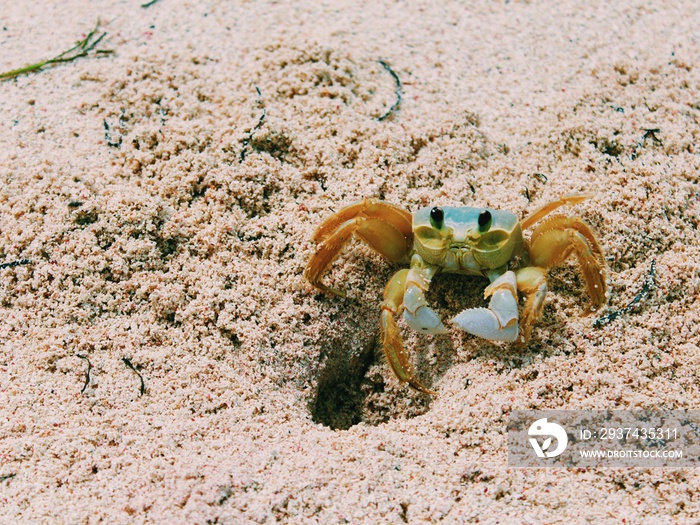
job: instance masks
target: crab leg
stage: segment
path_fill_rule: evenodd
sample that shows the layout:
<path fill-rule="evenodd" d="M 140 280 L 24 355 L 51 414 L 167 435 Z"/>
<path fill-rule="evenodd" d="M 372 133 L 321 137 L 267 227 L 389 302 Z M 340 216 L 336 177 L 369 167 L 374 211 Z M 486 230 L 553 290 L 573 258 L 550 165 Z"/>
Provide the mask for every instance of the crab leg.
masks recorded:
<path fill-rule="evenodd" d="M 588 291 L 591 298 L 591 311 L 595 311 L 607 301 L 607 287 L 605 271 L 605 263 L 603 253 L 594 235 L 589 226 L 579 219 L 562 216 L 555 216 L 545 221 L 535 229 L 531 237 L 529 251 L 532 265 L 545 269 L 549 268 L 563 261 L 573 253 L 575 254 L 587 285 Z"/>
<path fill-rule="evenodd" d="M 521 269 L 516 272 L 517 285 L 518 290 L 524 293 L 525 297 L 525 306 L 521 315 L 522 324 L 521 342 L 525 343 L 529 340 L 534 323 L 540 319 L 544 305 L 544 301 L 547 293 L 547 286 L 546 271 L 542 268 L 530 266 Z"/>
<path fill-rule="evenodd" d="M 437 393 L 429 390 L 421 384 L 415 376 L 415 371 L 404 348 L 399 330 L 394 317 L 400 309 L 404 300 L 406 285 L 409 273 L 408 268 L 396 272 L 387 285 L 384 294 L 384 298 L 381 308 L 381 315 L 380 319 L 382 344 L 388 362 L 398 379 L 403 382 L 407 382 L 411 387 L 424 393 L 433 395 Z"/>
<path fill-rule="evenodd" d="M 453 318 L 453 322 L 466 331 L 472 334 L 485 339 L 495 341 L 516 341 L 518 334 L 518 312 L 516 275 L 509 270 L 493 281 L 485 290 L 485 298 L 491 297 L 489 308 L 475 308 L 465 310 Z"/>
<path fill-rule="evenodd" d="M 521 222 L 521 226 L 522 230 L 529 228 L 544 217 L 563 205 L 570 204 L 576 204 L 592 197 L 592 194 L 581 194 L 577 195 L 568 195 L 556 200 L 548 203 L 535 210 L 535 211 Z"/>
<path fill-rule="evenodd" d="M 342 209 L 324 221 L 311 239 L 320 245 L 307 264 L 304 275 L 312 285 L 324 291 L 345 297 L 343 292 L 329 287 L 321 282 L 321 277 L 353 235 L 362 239 L 376 251 L 393 262 L 406 262 L 413 240 L 411 214 L 401 208 L 375 199 L 366 199 Z"/>
<path fill-rule="evenodd" d="M 320 279 L 326 269 L 338 255 L 344 246 L 348 241 L 358 226 L 354 220 L 344 224 L 336 231 L 324 240 L 309 261 L 305 270 L 304 275 L 311 284 L 323 291 L 343 297 L 347 296 L 344 292 L 329 287 L 322 283 Z"/>

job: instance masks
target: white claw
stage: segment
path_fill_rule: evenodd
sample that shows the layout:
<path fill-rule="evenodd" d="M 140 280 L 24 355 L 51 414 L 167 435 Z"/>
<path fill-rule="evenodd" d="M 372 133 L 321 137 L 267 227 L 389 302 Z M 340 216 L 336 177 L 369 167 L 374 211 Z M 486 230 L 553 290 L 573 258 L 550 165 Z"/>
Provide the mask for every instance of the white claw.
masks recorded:
<path fill-rule="evenodd" d="M 436 313 L 433 310 L 426 306 L 420 306 L 417 310 L 415 315 L 410 313 L 406 308 L 404 311 L 404 319 L 411 328 L 419 332 L 434 335 L 448 332 Z"/>
<path fill-rule="evenodd" d="M 469 333 L 488 340 L 514 342 L 518 336 L 518 311 L 517 298 L 515 294 L 516 286 L 515 274 L 511 270 L 497 278 L 487 289 L 487 293 L 492 293 L 488 309 L 484 308 L 467 309 L 456 316 L 452 321 Z"/>
<path fill-rule="evenodd" d="M 489 305 L 489 310 L 493 312 L 497 318 L 499 325 L 505 327 L 513 323 L 517 325 L 518 315 L 518 308 L 517 303 L 513 295 L 509 290 L 501 289 L 493 293 Z"/>
<path fill-rule="evenodd" d="M 517 322 L 503 328 L 500 325 L 498 317 L 492 310 L 484 308 L 474 308 L 465 310 L 453 318 L 453 323 L 457 324 L 462 329 L 472 334 L 485 339 L 495 341 L 505 341 L 512 342 L 516 340 L 518 335 L 518 326 Z"/>

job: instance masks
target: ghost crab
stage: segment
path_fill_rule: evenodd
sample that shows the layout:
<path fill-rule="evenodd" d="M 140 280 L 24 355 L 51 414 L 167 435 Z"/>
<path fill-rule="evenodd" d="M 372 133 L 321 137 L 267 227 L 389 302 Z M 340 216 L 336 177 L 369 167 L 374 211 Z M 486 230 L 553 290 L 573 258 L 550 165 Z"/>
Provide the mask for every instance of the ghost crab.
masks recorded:
<path fill-rule="evenodd" d="M 452 322 L 469 333 L 493 341 L 527 342 L 535 322 L 541 317 L 547 290 L 547 270 L 575 253 L 591 299 L 591 313 L 603 305 L 607 298 L 604 256 L 590 227 L 581 218 L 556 215 L 549 217 L 536 227 L 527 241 L 523 236 L 523 232 L 563 205 L 580 203 L 591 195 L 569 195 L 542 206 L 521 222 L 513 212 L 484 208 L 427 206 L 412 214 L 398 206 L 376 199 L 367 199 L 343 208 L 322 223 L 311 239 L 319 246 L 307 264 L 304 275 L 311 284 L 322 291 L 341 296 L 346 294 L 322 284 L 321 276 L 353 235 L 365 241 L 371 248 L 391 261 L 411 266 L 394 274 L 385 288 L 380 317 L 382 344 L 389 364 L 399 380 L 424 393 L 435 394 L 418 381 L 403 345 L 395 318 L 401 311 L 407 324 L 416 331 L 429 334 L 439 334 L 447 331 L 437 314 L 428 306 L 424 295 L 435 275 L 441 272 L 485 276 L 491 281 L 484 294 L 490 300 L 489 307 L 466 309 L 453 318 Z M 522 315 L 518 311 L 518 290 L 526 297 Z"/>

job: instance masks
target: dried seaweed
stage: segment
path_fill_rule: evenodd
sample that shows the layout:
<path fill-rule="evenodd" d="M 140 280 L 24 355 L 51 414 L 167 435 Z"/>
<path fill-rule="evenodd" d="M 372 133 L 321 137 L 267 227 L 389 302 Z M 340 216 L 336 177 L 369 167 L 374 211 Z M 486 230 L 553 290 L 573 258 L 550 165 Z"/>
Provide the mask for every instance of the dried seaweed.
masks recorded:
<path fill-rule="evenodd" d="M 389 72 L 394 79 L 396 86 L 395 90 L 396 98 L 395 103 L 391 106 L 387 112 L 378 118 L 379 121 L 383 121 L 393 114 L 398 108 L 402 100 L 402 84 L 400 79 L 390 66 L 384 61 L 380 59 L 379 62 L 383 67 L 383 68 Z"/>
<path fill-rule="evenodd" d="M 13 262 L 4 263 L 0 264 L 0 269 L 10 268 L 15 267 L 22 265 L 26 265 L 31 263 L 32 262 L 28 259 L 20 259 L 22 260 L 11 261 Z"/>
<path fill-rule="evenodd" d="M 645 279 L 642 289 L 628 305 L 621 309 L 614 311 L 607 315 L 599 318 L 594 321 L 594 327 L 598 328 L 607 324 L 618 318 L 620 316 L 628 313 L 644 299 L 648 296 L 654 285 L 655 280 L 656 264 L 655 260 L 652 260 L 649 271 Z"/>
<path fill-rule="evenodd" d="M 145 384 L 144 380 L 142 376 L 137 370 L 134 366 L 129 359 L 124 357 L 122 360 L 126 366 L 130 369 L 139 377 L 140 381 L 140 394 L 142 397 L 145 393 Z"/>
<path fill-rule="evenodd" d="M 92 367 L 90 360 L 85 356 L 80 354 L 76 354 L 76 358 L 77 357 L 86 361 L 87 363 L 87 369 L 86 371 L 84 384 L 81 390 L 81 394 L 84 393 L 90 382 L 90 375 Z"/>
<path fill-rule="evenodd" d="M 113 53 L 113 50 L 101 50 L 95 49 L 108 33 L 105 32 L 99 33 L 99 26 L 100 24 L 99 19 L 94 29 L 88 33 L 84 39 L 77 42 L 74 46 L 60 54 L 50 59 L 42 61 L 9 71 L 0 74 L 0 81 L 12 79 L 22 75 L 37 72 L 42 70 L 46 67 L 63 63 L 71 62 L 79 58 L 88 56 L 93 50 L 95 55 L 101 55 Z"/>

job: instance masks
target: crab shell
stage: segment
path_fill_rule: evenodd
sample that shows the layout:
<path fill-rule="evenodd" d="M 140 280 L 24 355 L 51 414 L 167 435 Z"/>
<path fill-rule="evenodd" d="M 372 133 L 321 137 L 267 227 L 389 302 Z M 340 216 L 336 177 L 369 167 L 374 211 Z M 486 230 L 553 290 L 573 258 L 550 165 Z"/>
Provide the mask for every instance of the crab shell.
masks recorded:
<path fill-rule="evenodd" d="M 416 212 L 413 216 L 414 249 L 426 263 L 440 266 L 445 273 L 482 274 L 484 270 L 495 269 L 505 265 L 514 258 L 521 256 L 523 249 L 523 238 L 519 220 L 513 212 L 483 208 L 460 207 L 425 207 Z M 430 217 L 435 210 L 441 210 L 444 217 L 440 229 L 436 228 Z M 479 217 L 489 217 L 488 231 L 480 232 Z"/>

